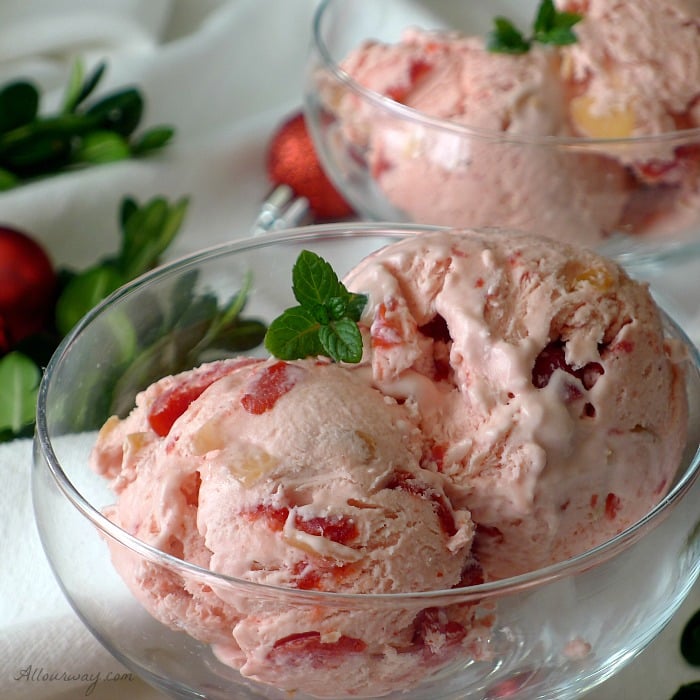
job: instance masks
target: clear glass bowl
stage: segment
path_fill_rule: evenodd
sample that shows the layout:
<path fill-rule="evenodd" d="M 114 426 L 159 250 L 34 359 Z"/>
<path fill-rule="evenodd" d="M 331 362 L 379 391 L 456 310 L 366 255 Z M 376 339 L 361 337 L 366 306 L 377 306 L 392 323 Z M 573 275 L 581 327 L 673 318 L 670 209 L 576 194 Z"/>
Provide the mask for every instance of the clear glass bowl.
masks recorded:
<path fill-rule="evenodd" d="M 417 26 L 426 29 L 450 27 L 470 36 L 486 36 L 496 15 L 507 15 L 524 29 L 534 18 L 535 2 L 472 0 L 460 4 L 436 0 L 407 3 L 402 0 L 322 0 L 313 23 L 313 40 L 305 78 L 304 102 L 307 121 L 319 158 L 337 188 L 363 218 L 382 221 L 401 221 L 461 227 L 495 226 L 539 232 L 593 246 L 625 263 L 653 263 L 700 250 L 700 127 L 653 136 L 599 139 L 528 134 L 469 126 L 422 112 L 364 87 L 340 67 L 346 56 L 368 38 L 395 45 L 407 27 Z"/>
<path fill-rule="evenodd" d="M 60 586 L 80 618 L 102 644 L 129 669 L 174 698 L 244 698 L 289 699 L 289 692 L 245 677 L 218 658 L 213 647 L 157 621 L 137 599 L 112 565 L 112 557 L 127 558 L 167 584 L 174 598 L 195 590 L 251 608 L 367 616 L 367 620 L 389 620 L 395 615 L 430 616 L 442 609 L 470 612 L 479 623 L 470 632 L 471 643 L 435 665 L 416 651 L 414 677 L 396 679 L 387 668 L 386 698 L 446 700 L 513 698 L 572 698 L 604 681 L 643 649 L 666 626 L 700 573 L 700 525 L 698 521 L 700 413 L 700 357 L 679 329 L 667 319 L 666 332 L 688 345 L 687 389 L 690 400 L 691 431 L 684 458 L 669 494 L 641 521 L 607 543 L 574 559 L 511 579 L 458 589 L 411 594 L 344 595 L 263 586 L 223 576 L 160 552 L 117 527 L 102 512 L 115 499 L 106 480 L 92 472 L 87 462 L 97 429 L 118 405 L 131 406 L 133 392 L 169 370 L 169 359 L 185 358 L 201 338 L 196 312 L 204 299 L 226 301 L 252 279 L 244 315 L 269 321 L 290 305 L 291 267 L 302 249 L 315 250 L 343 274 L 369 252 L 406 235 L 420 235 L 421 227 L 357 224 L 310 227 L 259 238 L 241 239 L 166 265 L 122 288 L 84 318 L 62 344 L 48 366 L 40 390 L 32 481 L 36 519 L 44 548 Z M 294 692 L 293 698 L 344 698 L 336 658 L 318 657 L 317 664 L 329 670 L 329 680 L 323 693 Z"/>

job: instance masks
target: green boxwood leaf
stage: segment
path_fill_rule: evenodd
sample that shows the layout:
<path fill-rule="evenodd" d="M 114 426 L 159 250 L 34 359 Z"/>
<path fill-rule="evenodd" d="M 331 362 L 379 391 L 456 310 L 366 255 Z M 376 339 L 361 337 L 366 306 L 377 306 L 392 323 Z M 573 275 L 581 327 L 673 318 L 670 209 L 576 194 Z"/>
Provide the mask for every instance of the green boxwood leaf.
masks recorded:
<path fill-rule="evenodd" d="M 0 359 L 0 384 L 3 388 L 3 401 L 0 401 L 0 432 L 8 431 L 12 434 L 19 435 L 26 426 L 33 424 L 35 416 L 37 394 L 41 375 L 38 367 L 31 359 L 19 352 L 11 352 Z"/>
<path fill-rule="evenodd" d="M 125 137 L 130 136 L 137 127 L 141 120 L 144 108 L 144 101 L 140 92 L 135 88 L 126 88 L 105 96 L 86 110 L 85 115 L 95 121 L 100 128 L 113 131 Z"/>
<path fill-rule="evenodd" d="M 150 129 L 144 132 L 133 141 L 131 145 L 131 151 L 133 156 L 141 156 L 164 147 L 168 143 L 173 139 L 175 131 L 171 126 L 158 126 Z"/>
<path fill-rule="evenodd" d="M 84 66 L 81 60 L 79 59 L 74 63 L 64 99 L 63 108 L 64 113 L 73 113 L 77 108 L 94 90 L 100 81 L 106 69 L 106 63 L 101 61 L 85 79 L 84 76 Z"/>
<path fill-rule="evenodd" d="M 62 292 L 57 302 L 55 315 L 57 328 L 65 336 L 73 327 L 85 314 L 119 287 L 125 281 L 113 265 L 107 264 L 100 264 L 87 269 L 76 275 L 70 280 Z"/>
<path fill-rule="evenodd" d="M 17 81 L 9 84 L 0 89 L 0 134 L 32 122 L 37 115 L 40 101 L 38 89 L 29 81 Z"/>
<path fill-rule="evenodd" d="M 80 141 L 73 155 L 73 161 L 95 164 L 119 161 L 128 159 L 131 154 L 128 142 L 120 135 L 110 131 L 99 130 L 86 134 Z"/>

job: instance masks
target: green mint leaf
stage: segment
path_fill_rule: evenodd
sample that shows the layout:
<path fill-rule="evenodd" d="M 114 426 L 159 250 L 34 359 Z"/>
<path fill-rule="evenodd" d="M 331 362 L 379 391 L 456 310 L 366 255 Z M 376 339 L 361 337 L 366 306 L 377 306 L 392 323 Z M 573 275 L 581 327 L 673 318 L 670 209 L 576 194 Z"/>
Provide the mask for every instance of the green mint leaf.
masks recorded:
<path fill-rule="evenodd" d="M 523 54 L 530 50 L 530 43 L 518 29 L 508 20 L 502 17 L 498 17 L 494 19 L 494 28 L 487 37 L 487 49 L 492 52 L 515 54 Z"/>
<path fill-rule="evenodd" d="M 321 257 L 311 251 L 303 250 L 298 257 L 293 267 L 292 274 L 292 287 L 295 298 L 301 306 L 323 305 L 328 299 L 342 295 L 344 289 L 330 264 Z"/>
<path fill-rule="evenodd" d="M 339 279 L 329 263 L 311 251 L 303 250 L 299 255 L 292 269 L 293 291 L 299 306 L 288 309 L 270 324 L 265 337 L 265 346 L 272 355 L 284 360 L 299 359 L 321 355 L 325 355 L 337 362 L 360 362 L 362 355 L 362 337 L 357 324 L 367 301 L 366 295 L 350 293 Z"/>
<path fill-rule="evenodd" d="M 315 304 L 307 309 L 316 322 L 322 325 L 327 325 L 331 320 L 331 316 L 328 309 L 325 305 L 321 304 Z"/>
<path fill-rule="evenodd" d="M 324 349 L 319 337 L 320 325 L 306 308 L 298 306 L 286 310 L 270 324 L 265 335 L 264 344 L 267 350 L 277 358 L 285 360 L 302 359 L 306 357 L 313 357 L 324 354 Z"/>
<path fill-rule="evenodd" d="M 368 296 L 364 294 L 350 293 L 346 303 L 346 313 L 348 317 L 355 322 L 359 322 L 363 312 L 368 302 Z"/>
<path fill-rule="evenodd" d="M 19 436 L 26 427 L 33 425 L 39 383 L 41 374 L 37 365 L 25 355 L 19 352 L 11 352 L 0 359 L 0 435 Z"/>
<path fill-rule="evenodd" d="M 574 32 L 570 29 L 562 28 L 556 28 L 545 34 L 535 37 L 537 42 L 544 44 L 560 46 L 569 45 L 577 42 L 578 38 Z"/>
<path fill-rule="evenodd" d="M 542 0 L 539 7 L 534 21 L 533 28 L 534 34 L 546 33 L 552 30 L 556 25 L 557 10 L 554 4 L 553 0 Z"/>
<path fill-rule="evenodd" d="M 582 19 L 582 15 L 572 12 L 558 11 L 553 0 L 541 0 L 533 23 L 532 34 L 529 38 L 522 33 L 506 18 L 498 17 L 494 20 L 494 28 L 487 38 L 487 49 L 493 52 L 519 54 L 528 52 L 533 42 L 548 45 L 563 46 L 577 42 L 577 37 L 572 28 Z"/>
<path fill-rule="evenodd" d="M 319 339 L 327 355 L 336 362 L 358 363 L 362 359 L 363 345 L 361 333 L 356 323 L 348 318 L 343 318 L 320 328 L 318 332 Z"/>
<path fill-rule="evenodd" d="M 346 297 L 331 297 L 328 301 L 325 306 L 327 314 L 328 320 L 326 323 L 331 320 L 339 320 L 347 315 L 348 302 Z"/>

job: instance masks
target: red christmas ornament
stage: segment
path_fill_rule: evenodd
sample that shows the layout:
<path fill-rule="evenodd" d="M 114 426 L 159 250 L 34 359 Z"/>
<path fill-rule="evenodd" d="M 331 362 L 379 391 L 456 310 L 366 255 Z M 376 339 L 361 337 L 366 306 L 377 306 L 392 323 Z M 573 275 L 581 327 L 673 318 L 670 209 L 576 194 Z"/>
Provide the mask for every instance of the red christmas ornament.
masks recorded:
<path fill-rule="evenodd" d="M 0 352 L 9 350 L 22 339 L 42 330 L 48 321 L 55 300 L 56 278 L 52 263 L 44 249 L 28 235 L 15 229 L 0 226 Z"/>
<path fill-rule="evenodd" d="M 287 119 L 274 133 L 267 152 L 267 169 L 268 177 L 274 185 L 286 184 L 290 186 L 297 196 L 302 196 L 308 199 L 310 208 L 317 219 L 344 219 L 354 214 L 352 209 L 334 187 L 321 166 L 307 128 L 303 113 L 297 112 Z"/>

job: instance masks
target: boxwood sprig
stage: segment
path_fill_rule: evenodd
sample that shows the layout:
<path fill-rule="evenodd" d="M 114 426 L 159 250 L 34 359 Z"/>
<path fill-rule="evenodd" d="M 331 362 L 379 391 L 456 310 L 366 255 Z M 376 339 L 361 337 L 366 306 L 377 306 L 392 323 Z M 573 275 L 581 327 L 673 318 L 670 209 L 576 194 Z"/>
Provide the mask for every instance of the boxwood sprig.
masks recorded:
<path fill-rule="evenodd" d="M 350 292 L 338 278 L 331 265 L 319 255 L 304 249 L 299 255 L 292 269 L 292 290 L 298 305 L 287 309 L 269 325 L 265 338 L 265 346 L 270 353 L 280 359 L 289 360 L 318 356 L 326 356 L 337 362 L 357 363 L 361 360 L 363 347 L 361 334 L 357 324 L 367 301 L 367 296 Z"/>
<path fill-rule="evenodd" d="M 0 86 L 0 192 L 38 178 L 58 174 L 67 170 L 144 156 L 164 147 L 172 140 L 176 129 L 170 125 L 157 125 L 137 134 L 145 109 L 145 96 L 137 86 L 125 86 L 94 99 L 90 99 L 106 71 L 106 63 L 100 63 L 86 75 L 82 61 L 78 59 L 74 63 L 60 108 L 50 113 L 42 113 L 40 88 L 32 81 L 19 79 Z"/>

